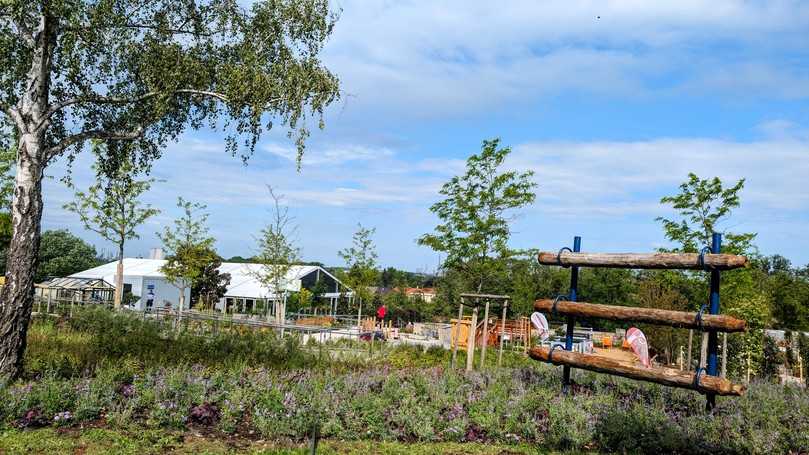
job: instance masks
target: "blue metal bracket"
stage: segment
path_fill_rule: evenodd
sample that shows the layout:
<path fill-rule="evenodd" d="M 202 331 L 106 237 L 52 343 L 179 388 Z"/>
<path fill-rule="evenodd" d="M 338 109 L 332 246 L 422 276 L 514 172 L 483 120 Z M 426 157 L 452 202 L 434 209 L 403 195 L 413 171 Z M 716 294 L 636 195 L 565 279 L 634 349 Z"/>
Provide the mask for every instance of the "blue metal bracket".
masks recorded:
<path fill-rule="evenodd" d="M 710 288 L 709 313 L 715 315 L 720 313 L 720 270 L 710 269 Z M 708 343 L 707 374 L 713 376 L 717 376 L 718 368 L 718 333 L 714 330 L 708 331 Z M 716 254 L 721 254 L 722 234 L 713 232 L 711 249 L 711 253 Z M 715 404 L 715 394 L 707 394 L 706 409 L 710 410 L 714 408 Z"/>
<path fill-rule="evenodd" d="M 568 316 L 566 320 L 566 329 L 565 350 L 572 351 L 575 320 L 574 316 Z M 569 295 L 569 301 L 577 301 L 578 281 L 579 266 L 571 266 L 571 281 Z M 569 391 L 570 379 L 570 366 L 563 366 L 563 390 L 565 394 Z M 581 236 L 574 236 L 573 252 L 581 252 Z"/>

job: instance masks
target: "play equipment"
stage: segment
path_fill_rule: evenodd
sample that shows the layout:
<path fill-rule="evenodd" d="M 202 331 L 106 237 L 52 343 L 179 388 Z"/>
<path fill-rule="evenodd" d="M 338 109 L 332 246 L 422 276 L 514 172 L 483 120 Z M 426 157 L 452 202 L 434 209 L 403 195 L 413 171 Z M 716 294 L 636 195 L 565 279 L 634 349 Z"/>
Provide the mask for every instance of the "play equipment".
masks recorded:
<path fill-rule="evenodd" d="M 626 340 L 632 350 L 638 358 L 643 366 L 650 368 L 650 361 L 648 351 L 648 344 L 645 336 L 641 330 L 634 327 L 632 327 L 626 331 Z"/>
<path fill-rule="evenodd" d="M 531 315 L 531 321 L 533 325 L 537 330 L 539 334 L 541 343 L 545 341 L 550 337 L 550 331 L 548 322 L 545 316 L 542 313 L 536 312 Z"/>
<path fill-rule="evenodd" d="M 541 347 L 534 348 L 529 352 L 533 359 L 563 366 L 563 390 L 569 390 L 571 367 L 610 374 L 672 386 L 692 389 L 706 394 L 706 406 L 709 410 L 715 406 L 715 395 L 741 395 L 746 388 L 718 376 L 718 332 L 736 332 L 745 330 L 745 321 L 720 314 L 720 301 L 719 288 L 721 271 L 745 267 L 748 262 L 747 257 L 721 253 L 721 234 L 713 233 L 711 247 L 706 247 L 699 253 L 659 253 L 647 254 L 625 253 L 581 253 L 581 236 L 574 237 L 573 248 L 564 247 L 557 252 L 540 252 L 537 257 L 540 264 L 571 267 L 571 281 L 569 294 L 552 300 L 537 300 L 535 309 L 566 317 L 567 325 L 564 350 Z M 707 366 L 700 365 L 694 373 L 665 368 L 648 368 L 648 354 L 640 359 L 645 365 L 630 364 L 616 360 L 572 351 L 573 341 L 573 329 L 576 317 L 601 318 L 619 321 L 631 321 L 696 329 L 708 333 L 708 347 Z M 635 308 L 577 302 L 579 266 L 615 268 L 703 270 L 710 273 L 710 299 L 698 312 L 682 312 L 645 308 Z M 633 331 L 628 331 L 625 341 L 633 350 L 640 349 L 646 340 Z"/>

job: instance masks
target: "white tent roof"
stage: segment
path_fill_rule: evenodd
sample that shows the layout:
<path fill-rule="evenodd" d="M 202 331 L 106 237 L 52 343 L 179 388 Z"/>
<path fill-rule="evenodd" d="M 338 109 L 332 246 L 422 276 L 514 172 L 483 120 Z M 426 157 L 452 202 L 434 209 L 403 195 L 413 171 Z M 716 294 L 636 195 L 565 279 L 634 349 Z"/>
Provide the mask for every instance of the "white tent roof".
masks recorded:
<path fill-rule="evenodd" d="M 226 293 L 227 297 L 265 298 L 271 297 L 276 294 L 274 290 L 261 284 L 258 277 L 262 270 L 262 264 L 244 263 L 223 263 L 218 270 L 222 273 L 230 273 L 231 281 Z M 124 258 L 124 276 L 137 276 L 157 278 L 165 277 L 160 270 L 167 260 L 128 258 Z M 319 266 L 309 265 L 291 266 L 285 277 L 286 284 L 284 287 L 286 291 L 295 292 L 299 291 L 301 286 L 300 278 L 318 270 L 339 282 L 335 277 Z M 106 264 L 71 275 L 74 278 L 95 278 L 102 279 L 113 283 L 117 268 L 117 261 Z"/>
<path fill-rule="evenodd" d="M 129 258 L 124 258 L 124 276 L 162 277 L 164 276 L 160 269 L 166 262 L 165 260 Z M 114 282 L 114 277 L 117 270 L 117 260 L 71 275 L 71 277 L 80 278 L 94 278 L 105 279 L 109 282 Z"/>

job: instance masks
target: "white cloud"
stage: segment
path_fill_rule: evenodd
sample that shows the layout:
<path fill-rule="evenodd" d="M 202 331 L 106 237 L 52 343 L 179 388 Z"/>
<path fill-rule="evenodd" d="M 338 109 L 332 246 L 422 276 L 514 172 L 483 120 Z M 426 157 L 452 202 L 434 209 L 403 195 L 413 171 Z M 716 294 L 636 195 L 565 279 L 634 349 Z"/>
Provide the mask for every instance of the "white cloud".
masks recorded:
<path fill-rule="evenodd" d="M 393 156 L 393 152 L 386 148 L 375 148 L 358 145 L 341 145 L 307 150 L 301 161 L 302 166 L 319 166 L 341 164 L 351 161 L 358 161 L 375 160 Z M 291 162 L 297 162 L 297 151 L 292 147 L 272 143 L 263 147 L 268 152 L 281 157 Z"/>
<path fill-rule="evenodd" d="M 809 172 L 809 142 L 790 139 L 775 139 L 752 142 L 739 142 L 700 138 L 686 139 L 662 139 L 646 141 L 622 142 L 549 142 L 526 144 L 517 147 L 508 164 L 517 168 L 534 170 L 539 186 L 537 211 L 600 218 L 599 214 L 632 214 L 646 213 L 651 219 L 663 210 L 656 200 L 663 194 L 672 194 L 691 171 L 704 178 L 719 176 L 727 184 L 745 177 L 746 183 L 742 198 L 745 213 L 754 216 L 780 210 L 804 212 L 809 208 L 809 194 L 805 190 L 805 179 Z"/>
<path fill-rule="evenodd" d="M 797 99 L 809 97 L 804 58 L 783 59 L 784 52 L 806 53 L 805 31 L 809 28 L 809 3 L 797 1 L 747 2 L 741 0 L 648 2 L 644 1 L 523 1 L 504 3 L 481 1 L 455 2 L 372 2 L 364 1 L 341 1 L 342 15 L 323 58 L 342 78 L 344 91 L 356 97 L 348 101 L 349 107 L 431 118 L 449 113 L 466 114 L 510 102 L 525 103 L 543 95 L 571 91 L 618 97 L 639 97 L 653 92 L 676 95 L 683 93 L 758 96 L 762 93 Z M 716 46 L 717 52 L 705 53 L 710 46 Z"/>

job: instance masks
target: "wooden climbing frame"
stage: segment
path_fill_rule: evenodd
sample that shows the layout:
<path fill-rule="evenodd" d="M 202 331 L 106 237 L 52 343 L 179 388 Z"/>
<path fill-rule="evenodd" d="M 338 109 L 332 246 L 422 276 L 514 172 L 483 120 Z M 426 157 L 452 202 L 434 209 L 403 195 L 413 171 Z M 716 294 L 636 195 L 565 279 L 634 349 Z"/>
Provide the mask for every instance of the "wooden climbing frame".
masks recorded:
<path fill-rule="evenodd" d="M 557 252 L 539 252 L 538 257 L 539 264 L 571 267 L 571 282 L 569 294 L 552 300 L 546 299 L 537 300 L 534 305 L 536 310 L 566 316 L 567 327 L 564 351 L 538 347 L 531 349 L 529 354 L 533 359 L 563 366 L 563 390 L 569 390 L 571 367 L 658 383 L 664 385 L 692 389 L 707 395 L 706 408 L 714 408 L 716 395 L 739 396 L 746 388 L 718 376 L 717 371 L 718 332 L 740 332 L 746 329 L 746 322 L 720 313 L 720 298 L 719 294 L 720 272 L 748 266 L 747 257 L 729 254 L 721 254 L 721 234 L 713 233 L 712 245 L 703 249 L 701 253 L 659 253 L 647 254 L 625 253 L 581 253 L 581 237 L 574 237 L 573 248 L 564 248 Z M 576 317 L 597 318 L 621 321 L 632 321 L 694 329 L 708 333 L 708 348 L 707 365 L 703 372 L 702 365 L 693 373 L 667 368 L 648 368 L 595 355 L 572 352 L 573 330 Z M 704 270 L 710 274 L 710 297 L 708 303 L 698 312 L 684 312 L 645 308 L 626 307 L 577 302 L 578 280 L 578 271 L 581 266 L 588 267 L 658 269 Z"/>

